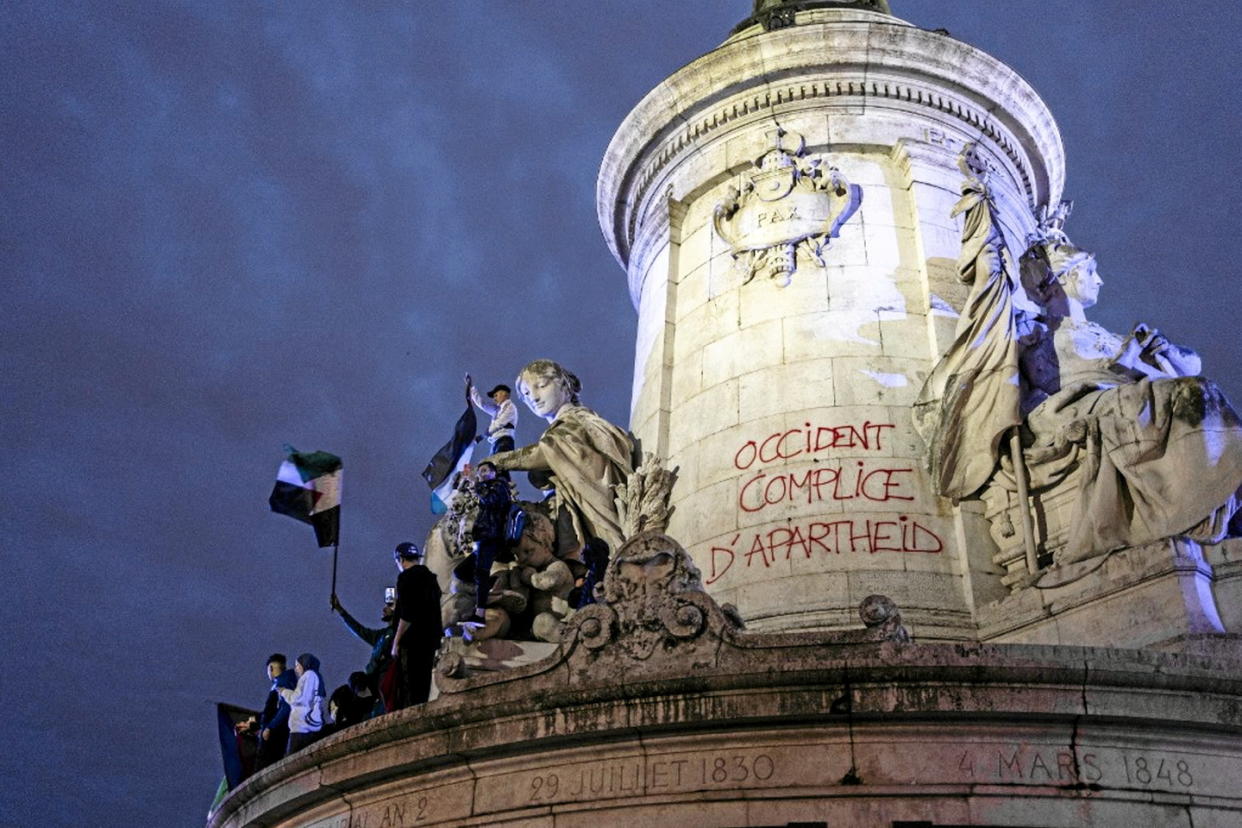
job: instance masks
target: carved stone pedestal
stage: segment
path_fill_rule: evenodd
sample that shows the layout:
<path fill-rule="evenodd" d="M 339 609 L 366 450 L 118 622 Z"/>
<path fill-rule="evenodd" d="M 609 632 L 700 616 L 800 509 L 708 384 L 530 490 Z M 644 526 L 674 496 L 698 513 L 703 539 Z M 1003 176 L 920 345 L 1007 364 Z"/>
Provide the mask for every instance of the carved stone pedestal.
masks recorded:
<path fill-rule="evenodd" d="M 436 701 L 348 728 L 256 774 L 229 795 L 209 821 L 212 828 L 252 825 L 310 828 L 369 828 L 382 825 L 643 826 L 787 825 L 795 822 L 858 826 L 926 825 L 1047 826 L 1221 826 L 1242 824 L 1242 719 L 1242 663 L 1208 655 L 1046 646 L 910 643 L 892 602 L 876 595 L 863 603 L 864 628 L 843 632 L 749 634 L 704 592 L 686 551 L 665 536 L 646 532 L 622 546 L 605 577 L 605 601 L 575 615 L 554 653 L 536 663 L 449 680 Z"/>
<path fill-rule="evenodd" d="M 1242 665 L 1181 655 L 1066 647 L 878 643 L 832 646 L 809 635 L 775 637 L 744 652 L 722 645 L 722 669 L 686 669 L 678 646 L 656 648 L 640 668 L 590 674 L 572 668 L 587 655 L 579 645 L 564 664 L 490 683 L 348 729 L 262 771 L 229 795 L 210 823 L 213 828 L 252 825 L 310 828 L 374 828 L 381 825 L 636 826 L 788 825 L 793 822 L 886 827 L 902 822 L 946 826 L 1235 826 L 1242 822 L 1242 745 L 1237 712 L 1242 704 Z M 607 645 L 597 652 L 624 662 L 624 651 Z"/>
<path fill-rule="evenodd" d="M 1070 643 L 1093 646 L 1177 648 L 1177 642 L 1187 636 L 1218 636 L 1227 653 L 1238 643 L 1222 634 L 1228 629 L 1218 613 L 1218 601 L 1213 592 L 1214 573 L 1199 544 L 1183 539 L 1170 539 L 1162 542 L 1129 549 L 1080 563 L 1041 572 L 1010 595 L 979 609 L 980 639 L 992 642 L 1054 644 Z M 1230 584 L 1242 579 L 1233 574 Z"/>
<path fill-rule="evenodd" d="M 540 641 L 519 641 L 496 638 L 473 642 L 458 637 L 446 640 L 439 654 L 436 684 L 442 688 L 451 687 L 453 680 L 463 678 L 470 673 L 506 671 L 534 663 L 546 658 L 557 649 L 557 644 Z"/>
<path fill-rule="evenodd" d="M 1213 591 L 1221 620 L 1227 630 L 1234 632 L 1242 631 L 1242 538 L 1230 538 L 1218 544 L 1203 545 L 1204 560 L 1212 567 L 1214 576 Z"/>

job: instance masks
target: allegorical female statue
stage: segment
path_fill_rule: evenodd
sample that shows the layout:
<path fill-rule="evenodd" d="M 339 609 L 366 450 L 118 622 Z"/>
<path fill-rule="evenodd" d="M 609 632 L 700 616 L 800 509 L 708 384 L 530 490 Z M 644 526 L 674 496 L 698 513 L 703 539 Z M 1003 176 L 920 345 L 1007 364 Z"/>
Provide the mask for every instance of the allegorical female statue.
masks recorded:
<path fill-rule="evenodd" d="M 555 509 L 567 510 L 579 547 L 592 537 L 607 543 L 612 550 L 619 548 L 624 538 L 615 500 L 615 487 L 627 481 L 634 470 L 635 445 L 629 434 L 580 404 L 581 383 L 576 376 L 551 360 L 534 360 L 523 368 L 514 384 L 518 394 L 530 410 L 550 423 L 537 443 L 509 452 L 498 453 L 489 458 L 499 469 L 548 472 L 555 494 Z"/>
<path fill-rule="evenodd" d="M 1023 457 L 1032 492 L 1062 485 L 1077 467 L 1078 494 L 1066 547 L 1056 557 L 1064 564 L 1122 547 L 1137 546 L 1173 535 L 1205 542 L 1221 540 L 1242 496 L 1242 423 L 1215 384 L 1201 376 L 1198 355 L 1170 343 L 1158 331 L 1141 324 L 1123 337 L 1087 320 L 1084 310 L 1096 304 L 1101 282 L 1093 255 L 1072 245 L 1055 221 L 1021 258 L 1022 279 L 1028 294 L 1043 307 L 1041 316 L 1019 319 L 1020 361 L 1026 388 L 1023 403 L 1025 418 Z M 1004 469 L 997 482 L 1005 485 L 1013 476 Z"/>
<path fill-rule="evenodd" d="M 1040 215 L 1040 226 L 1020 264 L 1025 292 L 1043 309 L 1037 317 L 1015 310 L 1011 262 L 999 224 L 987 166 L 974 145 L 967 144 L 958 159 L 965 177 L 954 215 L 963 214 L 963 244 L 958 266 L 960 279 L 972 286 L 952 344 L 930 373 L 914 406 L 914 423 L 927 444 L 932 481 L 940 495 L 957 500 L 979 497 L 994 502 L 1011 502 L 1010 494 L 1059 495 L 1070 488 L 1073 503 L 1065 545 L 1054 551 L 1056 562 L 1065 563 L 1174 536 L 1214 543 L 1224 537 L 1242 499 L 1242 423 L 1217 386 L 1199 375 L 1199 358 L 1143 324 L 1121 337 L 1087 320 L 1084 310 L 1095 304 L 1101 284 L 1094 257 L 1071 244 L 1062 229 L 1071 204 Z"/>

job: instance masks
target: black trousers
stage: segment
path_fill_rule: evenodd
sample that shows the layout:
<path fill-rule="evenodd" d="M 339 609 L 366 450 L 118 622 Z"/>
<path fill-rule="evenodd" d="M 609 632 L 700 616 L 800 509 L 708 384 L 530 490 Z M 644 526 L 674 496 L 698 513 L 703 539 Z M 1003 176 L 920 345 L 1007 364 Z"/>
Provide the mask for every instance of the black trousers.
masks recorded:
<path fill-rule="evenodd" d="M 291 732 L 289 735 L 287 755 L 290 755 L 302 749 L 311 744 L 320 738 L 322 734 L 319 730 L 314 732 L 302 733 Z"/>
<path fill-rule="evenodd" d="M 514 437 L 510 436 L 499 437 L 495 442 L 491 444 L 491 454 L 513 451 L 515 447 Z M 501 470 L 497 472 L 497 477 L 506 481 L 510 480 L 510 473 L 506 470 Z"/>
<path fill-rule="evenodd" d="M 481 539 L 476 542 L 475 556 L 476 609 L 481 612 L 486 608 L 488 595 L 491 589 L 492 579 L 490 572 L 498 554 L 503 548 L 503 541 L 499 539 Z"/>
<path fill-rule="evenodd" d="M 429 697 L 433 670 L 437 648 L 421 647 L 403 647 L 400 651 L 400 659 L 402 686 L 399 696 L 401 707 L 425 703 Z"/>
<path fill-rule="evenodd" d="M 287 728 L 279 728 L 270 730 L 268 740 L 263 740 L 261 730 L 257 731 L 258 747 L 256 761 L 256 770 L 264 768 L 282 759 L 285 755 L 289 739 L 289 732 Z"/>

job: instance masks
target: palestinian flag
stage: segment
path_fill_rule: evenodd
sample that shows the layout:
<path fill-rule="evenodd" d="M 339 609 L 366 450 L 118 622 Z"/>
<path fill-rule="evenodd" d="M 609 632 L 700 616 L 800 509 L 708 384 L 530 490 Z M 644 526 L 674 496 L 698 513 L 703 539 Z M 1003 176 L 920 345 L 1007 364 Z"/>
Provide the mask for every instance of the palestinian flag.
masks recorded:
<path fill-rule="evenodd" d="M 249 719 L 256 719 L 260 716 L 258 712 L 225 703 L 217 703 L 218 733 L 225 774 L 225 791 L 231 791 L 254 772 L 257 750 L 257 739 L 254 732 L 240 733 L 236 732 L 236 726 Z"/>
<path fill-rule="evenodd" d="M 290 449 L 288 457 L 279 468 L 276 483 L 269 500 L 271 510 L 310 524 L 314 527 L 319 548 L 339 544 L 340 505 L 342 463 L 340 457 L 321 451 L 302 453 Z"/>
<path fill-rule="evenodd" d="M 477 429 L 477 420 L 472 406 L 468 402 L 465 411 L 455 425 L 453 436 L 434 456 L 423 471 L 422 475 L 432 489 L 431 502 L 431 509 L 434 514 L 444 514 L 447 510 L 447 503 L 451 494 L 454 476 L 471 460 Z"/>

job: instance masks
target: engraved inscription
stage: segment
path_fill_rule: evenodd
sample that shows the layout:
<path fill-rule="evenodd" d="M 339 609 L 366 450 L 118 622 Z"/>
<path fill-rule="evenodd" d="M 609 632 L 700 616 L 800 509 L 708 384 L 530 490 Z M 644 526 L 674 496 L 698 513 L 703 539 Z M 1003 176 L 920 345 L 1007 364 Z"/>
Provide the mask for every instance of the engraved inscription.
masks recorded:
<path fill-rule="evenodd" d="M 1171 788 L 1191 788 L 1195 781 L 1189 764 L 1185 759 L 1177 759 L 1156 755 L 1132 755 L 1123 753 L 1122 758 L 1127 782 L 1134 783 L 1144 786 Z"/>
<path fill-rule="evenodd" d="M 428 794 L 415 793 L 400 799 L 360 809 L 342 818 L 339 828 L 405 828 L 427 822 L 431 816 L 431 799 Z"/>
<path fill-rule="evenodd" d="M 1113 788 L 1136 787 L 1174 791 L 1186 791 L 1194 788 L 1197 770 L 1197 757 L 1160 753 L 1102 750 L 1035 749 L 1028 746 L 1007 746 L 988 751 L 962 751 L 956 769 L 967 778 L 993 782 L 1063 785 L 1081 784 Z"/>
<path fill-rule="evenodd" d="M 716 753 L 686 757 L 669 757 L 607 761 L 546 770 L 530 777 L 523 789 L 527 803 L 543 804 L 554 801 L 633 796 L 655 793 L 729 786 L 763 784 L 777 776 L 779 768 L 776 760 L 767 753 Z"/>

